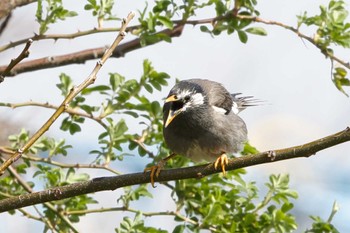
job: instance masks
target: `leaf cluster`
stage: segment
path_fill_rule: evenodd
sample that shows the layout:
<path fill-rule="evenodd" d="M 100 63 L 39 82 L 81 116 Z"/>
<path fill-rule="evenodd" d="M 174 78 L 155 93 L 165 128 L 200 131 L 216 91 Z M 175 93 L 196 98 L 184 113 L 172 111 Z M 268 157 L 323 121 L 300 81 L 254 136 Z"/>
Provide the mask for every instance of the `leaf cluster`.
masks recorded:
<path fill-rule="evenodd" d="M 247 43 L 248 39 L 248 33 L 263 36 L 268 35 L 264 28 L 260 27 L 249 27 L 254 22 L 250 19 L 239 19 L 234 15 L 254 16 L 258 16 L 260 13 L 255 9 L 256 1 L 236 1 L 233 3 L 230 1 L 213 0 L 208 3 L 215 6 L 216 16 L 217 14 L 217 20 L 213 24 L 211 29 L 208 28 L 208 26 L 203 25 L 200 27 L 201 31 L 209 33 L 213 36 L 217 36 L 226 31 L 228 35 L 232 34 L 236 32 L 240 41 L 243 43 Z"/>
<path fill-rule="evenodd" d="M 298 16 L 298 29 L 303 25 L 312 26 L 316 27 L 316 32 L 313 38 L 314 42 L 323 50 L 325 54 L 333 54 L 333 50 L 332 45 L 338 45 L 344 48 L 350 48 L 350 23 L 346 21 L 349 14 L 348 7 L 343 0 L 330 0 L 328 6 L 320 5 L 320 14 L 313 16 L 308 16 L 306 12 Z M 336 67 L 332 72 L 332 78 L 333 82 L 337 89 L 347 96 L 349 95 L 344 91 L 344 87 L 350 87 L 350 81 L 347 77 L 347 71 L 342 67 Z"/>
<path fill-rule="evenodd" d="M 42 35 L 49 29 L 49 25 L 55 23 L 59 20 L 64 20 L 68 17 L 72 17 L 77 16 L 76 12 L 65 9 L 63 5 L 62 0 L 38 0 L 37 3 L 36 19 L 37 21 L 40 25 L 39 34 Z"/>

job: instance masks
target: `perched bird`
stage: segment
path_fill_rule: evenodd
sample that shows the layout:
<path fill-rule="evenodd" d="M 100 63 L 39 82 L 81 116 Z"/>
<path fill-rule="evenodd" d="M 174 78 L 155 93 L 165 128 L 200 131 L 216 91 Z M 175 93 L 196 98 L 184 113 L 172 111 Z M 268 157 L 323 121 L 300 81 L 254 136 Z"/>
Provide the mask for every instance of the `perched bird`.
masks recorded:
<path fill-rule="evenodd" d="M 200 79 L 191 79 L 181 81 L 174 86 L 171 90 L 165 101 L 163 108 L 163 133 L 165 141 L 168 147 L 173 153 L 169 156 L 159 162 L 158 165 L 144 169 L 151 171 L 151 183 L 154 184 L 154 175 L 158 176 L 166 161 L 177 154 L 185 156 L 190 158 L 194 161 L 215 161 L 214 165 L 216 170 L 219 165 L 225 175 L 225 167 L 228 162 L 227 153 L 235 153 L 241 151 L 245 142 L 247 141 L 247 130 L 245 122 L 236 114 L 247 107 L 255 105 L 255 101 L 251 96 L 245 97 L 238 97 L 239 94 L 230 94 L 220 83 L 208 80 Z"/>

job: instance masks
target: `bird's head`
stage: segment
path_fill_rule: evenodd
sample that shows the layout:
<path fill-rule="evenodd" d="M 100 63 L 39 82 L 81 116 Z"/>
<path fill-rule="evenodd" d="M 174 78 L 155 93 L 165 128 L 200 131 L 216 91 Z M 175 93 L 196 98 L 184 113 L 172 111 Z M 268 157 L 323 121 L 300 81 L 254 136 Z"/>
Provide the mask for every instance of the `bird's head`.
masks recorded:
<path fill-rule="evenodd" d="M 179 115 L 184 113 L 188 111 L 194 110 L 198 108 L 203 106 L 205 102 L 205 97 L 202 87 L 197 84 L 189 82 L 182 81 L 175 86 L 170 92 L 168 96 L 165 101 L 164 108 L 165 109 L 164 114 L 164 127 L 166 127 Z"/>

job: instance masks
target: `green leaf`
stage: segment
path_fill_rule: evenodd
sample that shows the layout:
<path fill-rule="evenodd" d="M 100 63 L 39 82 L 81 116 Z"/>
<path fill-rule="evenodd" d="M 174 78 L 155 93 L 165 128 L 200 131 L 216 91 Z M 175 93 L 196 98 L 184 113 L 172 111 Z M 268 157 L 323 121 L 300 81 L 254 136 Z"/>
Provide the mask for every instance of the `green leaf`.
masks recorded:
<path fill-rule="evenodd" d="M 74 134 L 81 131 L 81 127 L 77 124 L 76 123 L 72 123 L 69 128 L 69 131 L 72 136 Z"/>
<path fill-rule="evenodd" d="M 110 73 L 110 77 L 109 82 L 111 86 L 113 91 L 116 91 L 118 87 L 124 83 L 126 78 L 121 75 L 117 73 Z"/>
<path fill-rule="evenodd" d="M 243 31 L 237 31 L 239 38 L 242 43 L 246 43 L 248 39 L 248 38 L 247 34 Z"/>
<path fill-rule="evenodd" d="M 63 96 L 67 96 L 73 86 L 73 82 L 69 75 L 64 74 L 66 73 L 62 73 L 59 75 L 60 83 L 56 85 L 61 91 L 61 92 Z"/>
<path fill-rule="evenodd" d="M 217 16 L 223 15 L 226 12 L 227 8 L 223 2 L 224 1 L 215 1 L 215 7 Z"/>
<path fill-rule="evenodd" d="M 173 233 L 183 233 L 185 230 L 185 225 L 177 225 L 172 232 Z"/>
<path fill-rule="evenodd" d="M 173 23 L 170 18 L 163 16 L 158 16 L 157 18 L 161 24 L 162 24 L 169 29 L 173 29 Z"/>
<path fill-rule="evenodd" d="M 139 117 L 138 113 L 137 113 L 133 111 L 125 111 L 122 113 L 135 117 L 133 118 L 138 118 Z"/>
<path fill-rule="evenodd" d="M 109 86 L 105 85 L 98 85 L 100 86 L 95 86 L 90 88 L 86 88 L 80 92 L 84 95 L 87 95 L 92 93 L 93 92 L 100 92 L 100 93 L 104 91 L 107 91 L 111 89 Z"/>
<path fill-rule="evenodd" d="M 260 27 L 252 27 L 245 30 L 245 31 L 251 34 L 259 35 L 264 36 L 268 35 L 267 34 L 266 30 L 264 28 Z"/>
<path fill-rule="evenodd" d="M 145 82 L 144 86 L 146 90 L 150 93 L 153 93 L 153 89 L 151 85 L 146 83 Z"/>
<path fill-rule="evenodd" d="M 204 32 L 211 32 L 208 28 L 207 26 L 203 25 L 201 25 L 200 28 L 201 31 Z"/>
<path fill-rule="evenodd" d="M 336 72 L 333 72 L 333 78 L 332 80 L 338 90 L 342 92 L 342 93 L 348 97 L 350 96 L 345 92 L 345 91 L 343 87 L 346 86 L 350 86 L 350 81 L 347 77 L 346 79 L 347 74 L 347 70 L 346 70 L 342 67 L 338 67 L 333 70 Z"/>

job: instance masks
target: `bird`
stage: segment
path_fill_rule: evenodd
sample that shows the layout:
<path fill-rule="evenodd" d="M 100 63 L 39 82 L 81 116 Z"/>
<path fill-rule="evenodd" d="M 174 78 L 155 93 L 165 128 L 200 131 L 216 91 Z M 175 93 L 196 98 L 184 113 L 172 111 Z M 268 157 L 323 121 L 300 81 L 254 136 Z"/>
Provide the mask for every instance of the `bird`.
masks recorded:
<path fill-rule="evenodd" d="M 223 85 L 215 81 L 204 79 L 189 79 L 178 82 L 170 91 L 164 102 L 163 109 L 163 134 L 165 143 L 172 153 L 167 157 L 161 160 L 157 165 L 145 168 L 145 171 L 151 171 L 151 183 L 154 188 L 154 176 L 158 177 L 166 161 L 177 155 L 185 156 L 196 162 L 205 161 L 210 162 L 214 162 L 214 169 L 221 167 L 223 174 L 226 174 L 225 168 L 228 163 L 228 159 L 227 154 L 236 153 L 242 151 L 244 144 L 248 141 L 247 134 L 248 134 L 246 124 L 237 114 L 248 107 L 256 105 L 256 100 L 251 96 L 239 97 L 240 93 L 231 94 Z"/>

